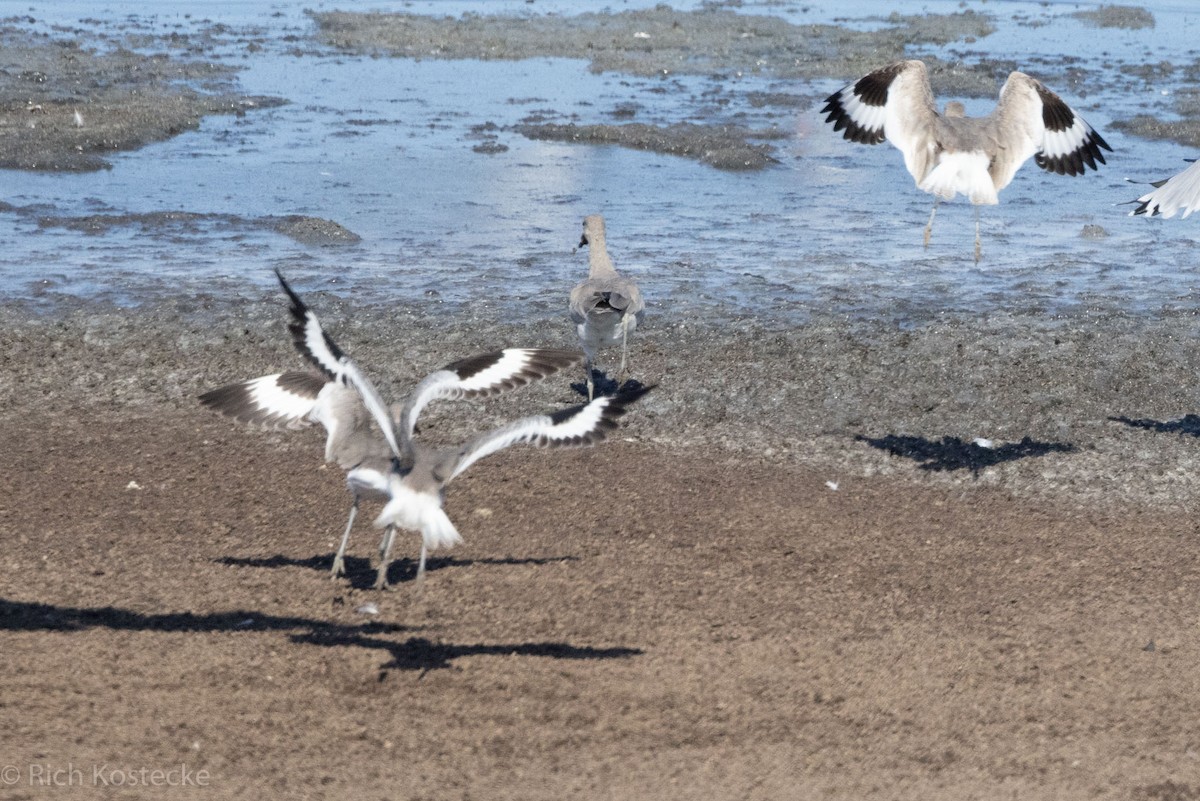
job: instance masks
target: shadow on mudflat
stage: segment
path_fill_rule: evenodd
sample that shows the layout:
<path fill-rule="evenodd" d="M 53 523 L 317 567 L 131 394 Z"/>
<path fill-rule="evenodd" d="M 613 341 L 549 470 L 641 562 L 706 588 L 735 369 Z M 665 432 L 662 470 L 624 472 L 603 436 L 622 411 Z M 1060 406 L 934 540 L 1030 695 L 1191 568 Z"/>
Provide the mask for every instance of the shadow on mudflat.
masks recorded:
<path fill-rule="evenodd" d="M 620 647 L 598 648 L 555 642 L 512 644 L 477 644 L 461 645 L 438 643 L 422 638 L 413 637 L 401 643 L 359 635 L 343 636 L 325 631 L 316 631 L 291 637 L 294 642 L 325 646 L 351 646 L 384 650 L 391 656 L 391 660 L 381 666 L 380 670 L 426 671 L 451 667 L 451 661 L 464 656 L 487 655 L 505 656 L 512 655 L 546 657 L 556 659 L 589 660 L 628 658 L 642 654 L 642 649 Z"/>
<path fill-rule="evenodd" d="M 222 557 L 212 561 L 223 565 L 265 568 L 300 567 L 328 574 L 332 570 L 333 554 L 317 555 L 305 558 L 296 558 L 278 554 L 268 557 Z M 568 555 L 553 557 L 518 557 L 462 559 L 451 557 L 430 557 L 427 561 L 427 572 L 452 567 L 468 567 L 474 565 L 542 565 L 561 562 L 577 561 L 578 557 Z M 346 573 L 344 577 L 354 589 L 373 589 L 377 569 L 368 558 L 348 556 L 343 557 Z M 407 557 L 394 558 L 388 569 L 388 583 L 393 585 L 415 580 L 418 560 Z"/>
<path fill-rule="evenodd" d="M 937 441 L 922 437 L 903 435 L 888 435 L 877 439 L 858 435 L 855 440 L 865 442 L 872 447 L 919 462 L 920 469 L 932 471 L 946 471 L 969 469 L 977 476 L 981 470 L 987 467 L 1020 459 L 1041 456 L 1054 452 L 1069 453 L 1074 451 L 1075 447 L 1068 443 L 1042 442 L 1026 437 L 1016 443 L 1009 443 L 995 447 L 986 447 L 954 437 L 944 437 Z"/>
<path fill-rule="evenodd" d="M 1195 437 L 1200 437 L 1200 416 L 1189 414 L 1178 420 L 1170 421 L 1160 421 L 1148 418 L 1142 418 L 1136 419 L 1123 416 L 1108 417 L 1110 421 L 1118 422 L 1133 428 L 1145 429 L 1159 433 L 1172 433 L 1185 434 Z"/>
<path fill-rule="evenodd" d="M 378 622 L 350 625 L 296 616 L 278 616 L 243 610 L 208 613 L 179 612 L 159 614 L 146 614 L 116 607 L 82 608 L 0 599 L 0 631 L 47 631 L 70 632 L 94 628 L 129 631 L 170 632 L 237 632 L 305 630 L 289 635 L 292 642 L 330 647 L 357 647 L 384 650 L 390 654 L 391 661 L 381 666 L 381 670 L 430 670 L 448 668 L 455 658 L 476 655 L 518 655 L 579 660 L 625 658 L 642 654 L 640 648 L 596 648 L 560 642 L 541 642 L 502 644 L 446 644 L 413 637 L 401 642 L 370 636 L 416 630 L 410 627 Z"/>
<path fill-rule="evenodd" d="M 594 396 L 599 397 L 617 394 L 619 392 L 635 392 L 646 388 L 646 385 L 636 379 L 630 378 L 620 383 L 603 371 L 593 368 L 592 375 Z M 580 381 L 570 383 L 571 390 L 587 400 L 588 393 L 586 381 Z"/>

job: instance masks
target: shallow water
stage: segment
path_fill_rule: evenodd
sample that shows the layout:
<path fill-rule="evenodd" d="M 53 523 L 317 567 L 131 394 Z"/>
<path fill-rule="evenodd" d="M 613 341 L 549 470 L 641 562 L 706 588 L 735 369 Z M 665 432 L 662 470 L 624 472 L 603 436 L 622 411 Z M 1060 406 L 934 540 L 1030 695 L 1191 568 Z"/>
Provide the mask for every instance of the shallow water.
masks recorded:
<path fill-rule="evenodd" d="M 787 325 L 820 313 L 920 324 L 945 314 L 1032 310 L 1049 316 L 1121 311 L 1143 316 L 1192 305 L 1197 290 L 1200 233 L 1195 220 L 1147 220 L 1127 217 L 1124 205 L 1143 191 L 1125 178 L 1143 182 L 1176 173 L 1196 153 L 1172 143 L 1126 136 L 1109 124 L 1144 112 L 1171 116 L 1174 93 L 1190 85 L 1183 69 L 1153 82 L 1122 73 L 1121 66 L 1165 61 L 1194 66 L 1200 41 L 1200 15 L 1186 3 L 1147 3 L 1156 27 L 1143 29 L 1096 28 L 1068 15 L 1095 6 L 994 1 L 965 6 L 992 16 L 998 32 L 974 41 L 911 49 L 948 60 L 1002 59 L 1043 78 L 1099 130 L 1116 151 L 1099 173 L 1072 179 L 1041 173 L 1031 162 L 1001 195 L 1001 205 L 982 209 L 984 261 L 973 264 L 974 211 L 962 201 L 941 205 L 928 250 L 920 246 L 931 199 L 913 186 L 898 151 L 846 143 L 817 113 L 822 98 L 846 82 L 778 80 L 758 75 L 636 77 L 590 71 L 583 60 L 423 61 L 336 53 L 313 40 L 306 4 L 292 2 L 164 3 L 0 3 L 0 13 L 33 16 L 35 30 L 69 36 L 73 28 L 114 34 L 251 30 L 260 47 L 246 48 L 244 36 L 214 32 L 218 60 L 243 66 L 238 85 L 247 94 L 278 95 L 291 102 L 238 117 L 206 117 L 199 130 L 113 158 L 113 169 L 84 175 L 5 171 L 3 200 L 38 213 L 0 214 L 0 295 L 39 299 L 50 307 L 65 296 L 131 303 L 191 292 L 218 296 L 272 291 L 271 267 L 280 267 L 308 290 L 317 286 L 349 294 L 364 303 L 397 301 L 444 306 L 451 313 L 476 305 L 478 314 L 504 319 L 562 314 L 568 287 L 585 271 L 586 255 L 572 251 L 585 213 L 602 212 L 608 220 L 610 249 L 619 267 L 640 279 L 654 316 L 758 317 Z M 635 122 L 777 126 L 792 134 L 774 143 L 779 164 L 754 173 L 722 171 L 685 158 L 622 148 L 532 141 L 509 128 L 532 115 L 553 122 L 623 122 L 613 112 L 633 104 Z M 112 229 L 102 235 L 39 225 L 38 216 L 180 211 L 232 216 L 307 214 L 343 224 L 361 243 L 314 248 L 273 233 L 215 222 L 184 227 Z M 792 20 L 876 28 L 872 3 L 745 4 L 736 10 Z M 591 4 L 479 2 L 379 3 L 375 8 L 454 15 L 462 11 L 568 14 Z M 797 105 L 754 107 L 752 92 L 787 93 L 805 101 Z M 919 10 L 953 14 L 965 7 L 957 2 L 925 2 Z M 993 99 L 967 100 L 968 113 L 986 113 Z M 1104 238 L 1083 238 L 1084 226 L 1102 226 Z M 1069 82 L 1063 57 L 1083 80 Z M 147 43 L 147 52 L 161 52 L 161 41 Z"/>

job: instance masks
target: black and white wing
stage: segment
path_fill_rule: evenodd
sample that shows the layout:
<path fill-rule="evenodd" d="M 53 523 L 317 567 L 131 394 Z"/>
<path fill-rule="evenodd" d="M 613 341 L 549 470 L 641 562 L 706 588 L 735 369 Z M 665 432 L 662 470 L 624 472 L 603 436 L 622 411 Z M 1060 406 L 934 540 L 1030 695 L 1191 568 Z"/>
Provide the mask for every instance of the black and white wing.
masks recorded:
<path fill-rule="evenodd" d="M 887 139 L 904 155 L 906 167 L 917 182 L 923 180 L 930 168 L 934 156 L 938 117 L 925 65 L 920 60 L 906 60 L 893 63 L 874 71 L 828 97 L 821 113 L 827 114 L 825 122 L 834 123 L 834 131 L 843 131 L 844 139 L 865 144 L 878 144 Z"/>
<path fill-rule="evenodd" d="M 346 382 L 357 390 L 365 406 L 375 420 L 396 457 L 402 457 L 401 449 L 397 440 L 394 423 L 385 403 L 374 386 L 355 364 L 324 331 L 317 317 L 287 283 L 280 272 L 275 270 L 281 285 L 291 302 L 290 311 L 292 318 L 289 328 L 295 345 L 302 355 L 326 374 L 331 381 Z"/>
<path fill-rule="evenodd" d="M 200 403 L 241 422 L 261 425 L 274 428 L 282 427 L 297 428 L 320 422 L 317 406 L 322 390 L 328 383 L 324 378 L 311 372 L 290 371 L 260 377 L 214 389 L 199 396 Z"/>
<path fill-rule="evenodd" d="M 1195 161 L 1190 167 L 1168 179 L 1154 183 L 1156 190 L 1136 199 L 1139 205 L 1130 215 L 1161 215 L 1165 218 L 1170 218 L 1182 210 L 1182 219 L 1200 208 L 1200 161 Z"/>
<path fill-rule="evenodd" d="M 512 348 L 481 354 L 450 364 L 424 378 L 406 400 L 401 416 L 400 425 L 405 437 L 411 437 L 415 430 L 417 418 L 428 403 L 441 399 L 456 399 L 486 396 L 517 388 L 549 376 L 565 368 L 579 364 L 584 358 L 582 351 L 555 349 L 529 349 Z"/>
<path fill-rule="evenodd" d="M 354 430 L 365 421 L 360 419 L 366 414 L 359 393 L 353 388 L 336 381 L 328 381 L 313 372 L 288 372 L 264 376 L 212 390 L 200 396 L 201 403 L 238 421 L 273 428 L 302 428 L 318 422 L 327 431 L 325 460 L 341 462 L 334 443 L 344 442 L 345 432 Z"/>
<path fill-rule="evenodd" d="M 291 301 L 289 309 L 292 319 L 288 326 L 295 346 L 301 355 L 331 380 L 340 380 L 346 356 L 341 350 L 323 330 L 317 317 L 288 284 L 277 268 L 276 274 L 281 286 Z"/>
<path fill-rule="evenodd" d="M 1113 151 L 1099 133 L 1057 95 L 1035 79 L 1021 72 L 1012 72 L 1002 88 L 997 108 L 991 116 L 998 126 L 997 139 L 1005 143 L 990 170 L 998 189 L 1006 186 L 1018 168 L 1032 154 L 1038 167 L 1060 175 L 1081 175 L 1106 163 L 1101 149 Z"/>
<path fill-rule="evenodd" d="M 452 463 L 447 482 L 458 476 L 478 460 L 513 445 L 525 443 L 540 447 L 553 447 L 586 446 L 602 441 L 610 431 L 616 428 L 618 418 L 625 414 L 628 407 L 650 391 L 653 386 L 619 391 L 615 395 L 598 397 L 586 404 L 574 406 L 550 414 L 527 417 L 476 438 L 463 446 Z"/>

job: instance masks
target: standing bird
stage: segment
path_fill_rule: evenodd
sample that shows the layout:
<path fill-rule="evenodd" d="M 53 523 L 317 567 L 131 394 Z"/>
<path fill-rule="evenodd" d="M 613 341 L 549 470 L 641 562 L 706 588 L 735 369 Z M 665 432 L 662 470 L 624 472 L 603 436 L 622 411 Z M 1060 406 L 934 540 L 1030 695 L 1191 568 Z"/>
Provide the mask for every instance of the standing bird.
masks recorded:
<path fill-rule="evenodd" d="M 386 432 L 372 426 L 372 415 L 347 376 L 343 361 L 346 357 L 322 331 L 311 312 L 277 272 L 282 287 L 291 300 L 289 329 L 295 346 L 316 371 L 292 371 L 268 375 L 214 389 L 200 396 L 201 403 L 237 420 L 271 427 L 301 428 L 319 422 L 327 431 L 325 458 L 347 471 L 347 483 L 354 501 L 331 571 L 333 579 L 345 574 L 344 555 L 361 499 L 391 500 L 386 486 L 395 452 Z M 449 364 L 425 380 L 439 377 L 433 397 L 448 399 L 482 397 L 517 388 L 579 363 L 584 355 L 578 351 L 542 349 L 504 349 Z"/>
<path fill-rule="evenodd" d="M 577 248 L 587 246 L 589 258 L 589 277 L 572 289 L 569 302 L 570 317 L 576 325 L 581 344 L 586 356 L 585 365 L 589 402 L 594 396 L 593 362 L 599 348 L 619 344 L 623 347 L 618 383 L 624 383 L 627 367 L 627 338 L 643 318 L 645 305 L 635 281 L 617 274 L 606 248 L 604 218 L 599 214 L 587 216 L 583 222 L 583 234 Z"/>
<path fill-rule="evenodd" d="M 1129 214 L 1134 215 L 1147 214 L 1151 216 L 1160 214 L 1165 218 L 1172 218 L 1177 212 L 1182 211 L 1181 218 L 1186 218 L 1194 211 L 1200 208 L 1200 161 L 1193 160 L 1192 165 L 1181 172 L 1167 179 L 1152 183 L 1156 190 L 1136 199 L 1139 206 Z"/>
<path fill-rule="evenodd" d="M 944 115 L 937 112 L 925 65 L 917 59 L 888 64 L 829 96 L 821 112 L 847 140 L 874 145 L 886 139 L 902 152 L 906 167 L 920 189 L 936 196 L 923 236 L 927 247 L 938 203 L 962 191 L 976 208 L 975 261 L 981 258 L 978 204 L 998 204 L 998 192 L 1007 186 L 1020 166 L 1032 156 L 1039 167 L 1061 175 L 1080 175 L 1106 162 L 1100 149 L 1113 150 L 1100 135 L 1055 93 L 1024 73 L 1012 71 L 1001 90 L 997 107 L 984 118 L 967 117 L 962 103 L 948 103 Z"/>

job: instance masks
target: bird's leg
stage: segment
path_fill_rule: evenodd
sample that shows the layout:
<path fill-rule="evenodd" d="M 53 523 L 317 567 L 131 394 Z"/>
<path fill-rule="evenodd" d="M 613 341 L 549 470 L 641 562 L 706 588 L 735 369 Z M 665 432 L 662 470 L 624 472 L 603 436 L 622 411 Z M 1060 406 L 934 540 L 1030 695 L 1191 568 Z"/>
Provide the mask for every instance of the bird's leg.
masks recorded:
<path fill-rule="evenodd" d="M 393 527 L 389 526 L 385 530 L 381 538 L 379 546 L 379 556 L 380 560 L 384 559 L 387 553 L 390 552 L 391 546 L 391 540 L 393 536 Z"/>
<path fill-rule="evenodd" d="M 937 208 L 941 198 L 936 196 L 934 202 L 930 216 L 924 231 L 924 247 L 928 247 L 931 239 L 932 227 Z"/>
<path fill-rule="evenodd" d="M 975 248 L 975 261 L 977 265 L 981 258 L 981 246 L 980 223 L 980 214 L 979 207 L 975 206 L 976 229 Z"/>
<path fill-rule="evenodd" d="M 629 318 L 627 316 L 622 318 L 621 324 L 622 332 L 622 355 L 619 373 L 618 374 L 618 386 L 623 385 L 627 377 L 627 345 L 628 323 Z"/>
<path fill-rule="evenodd" d="M 341 576 L 345 575 L 344 560 L 344 555 L 350 534 L 358 509 L 359 500 L 356 494 L 351 508 L 347 525 L 339 547 L 335 555 L 331 572 L 331 578 L 335 579 Z"/>
<path fill-rule="evenodd" d="M 386 529 L 381 544 L 381 558 L 374 587 L 377 590 L 388 589 L 387 575 L 388 569 L 390 565 L 390 555 L 394 539 L 394 526 L 389 525 Z"/>
<path fill-rule="evenodd" d="M 594 392 L 593 363 L 591 358 L 589 355 L 585 360 L 585 368 L 588 397 L 589 403 L 593 398 Z"/>
<path fill-rule="evenodd" d="M 427 552 L 427 547 L 423 536 L 418 567 L 416 575 L 416 581 L 419 583 L 423 582 L 426 570 Z"/>

